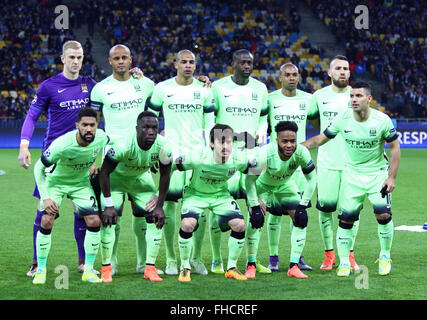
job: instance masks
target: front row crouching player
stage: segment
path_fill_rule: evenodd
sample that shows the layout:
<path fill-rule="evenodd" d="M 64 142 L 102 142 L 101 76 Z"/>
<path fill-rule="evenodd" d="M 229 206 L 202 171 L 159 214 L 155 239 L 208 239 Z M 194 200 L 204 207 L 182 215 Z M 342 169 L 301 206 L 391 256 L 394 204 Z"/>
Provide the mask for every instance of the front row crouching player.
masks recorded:
<path fill-rule="evenodd" d="M 163 206 L 169 185 L 172 155 L 165 138 L 158 134 L 158 120 L 156 114 L 144 110 L 137 118 L 136 132 L 128 137 L 115 143 L 106 154 L 100 173 L 100 183 L 103 196 L 101 200 L 103 209 L 101 235 L 102 244 L 101 249 L 102 261 L 101 276 L 103 282 L 112 282 L 111 256 L 113 251 L 115 235 L 115 224 L 117 220 L 117 212 L 122 213 L 124 197 L 126 193 L 132 198 L 134 205 L 133 213 L 137 224 L 142 225 L 139 221 L 145 219 L 147 226 L 146 233 L 135 232 L 137 239 L 145 235 L 146 247 L 143 251 L 146 256 L 138 258 L 145 263 L 144 270 L 144 278 L 153 281 L 162 281 L 163 279 L 159 277 L 155 268 L 155 264 L 162 238 L 162 230 L 165 220 Z M 156 162 L 160 162 L 160 176 L 158 197 L 156 193 L 156 187 L 151 174 L 146 174 Z"/>
<path fill-rule="evenodd" d="M 89 170 L 102 148 L 108 144 L 109 138 L 103 131 L 97 128 L 97 113 L 90 108 L 79 109 L 76 125 L 77 130 L 71 131 L 59 137 L 53 141 L 49 148 L 45 150 L 35 166 L 34 171 L 35 178 L 40 194 L 42 202 L 41 206 L 42 214 L 41 224 L 36 239 L 37 261 L 38 267 L 33 280 L 33 284 L 44 284 L 46 280 L 46 264 L 51 245 L 51 233 L 55 219 L 58 215 L 60 205 L 64 196 L 68 194 L 76 206 L 79 216 L 83 217 L 87 225 L 84 244 L 85 254 L 85 263 L 82 281 L 93 283 L 101 282 L 93 268 L 94 262 L 100 245 L 100 220 L 95 195 L 90 183 Z M 45 173 L 47 167 L 51 169 L 49 174 Z"/>
<path fill-rule="evenodd" d="M 221 124 L 216 124 L 210 131 L 210 147 L 200 152 L 195 152 L 179 156 L 176 161 L 177 168 L 182 171 L 193 170 L 193 174 L 189 184 L 184 190 L 181 214 L 181 226 L 178 239 L 181 262 L 181 270 L 178 280 L 182 282 L 191 281 L 190 272 L 191 272 L 190 257 L 193 245 L 192 235 L 198 226 L 198 220 L 205 209 L 209 209 L 215 218 L 222 232 L 231 231 L 228 243 L 229 252 L 227 270 L 224 277 L 242 280 L 248 279 L 237 269 L 237 262 L 245 243 L 245 221 L 238 205 L 229 192 L 227 181 L 238 171 L 246 173 L 251 166 L 244 153 L 233 147 L 234 141 L 234 134 L 231 127 Z"/>
<path fill-rule="evenodd" d="M 400 162 L 400 147 L 395 129 L 390 118 L 385 114 L 369 107 L 372 98 L 370 84 L 363 82 L 357 82 L 352 87 L 350 94 L 350 100 L 352 108 L 334 119 L 324 132 L 304 142 L 309 149 L 318 147 L 341 133 L 345 142 L 346 150 L 349 160 L 343 172 L 339 200 L 339 224 L 336 239 L 340 264 L 337 272 L 338 276 L 346 277 L 350 275 L 351 269 L 349 258 L 349 254 L 352 244 L 352 230 L 354 221 L 357 221 L 366 195 L 371 203 L 378 222 L 378 236 L 380 241 L 379 270 L 379 275 L 388 275 L 391 270 L 391 261 L 390 254 L 394 230 L 391 209 L 391 193 L 395 187 L 395 180 Z M 390 164 L 384 151 L 384 141 L 388 142 L 391 157 Z"/>
<path fill-rule="evenodd" d="M 297 143 L 297 137 L 298 125 L 292 121 L 281 121 L 274 127 L 277 134 L 276 142 L 272 142 L 260 148 L 256 156 L 257 167 L 250 170 L 245 182 L 248 198 L 248 205 L 251 209 L 252 215 L 259 203 L 258 196 L 269 212 L 275 219 L 275 223 L 280 224 L 282 215 L 289 215 L 293 222 L 291 229 L 291 242 L 290 263 L 287 275 L 290 277 L 307 278 L 298 265 L 305 245 L 308 220 L 306 209 L 316 187 L 316 177 L 315 168 L 310 153 L 307 148 Z M 292 176 L 299 166 L 307 181 L 302 197 L 298 194 L 299 190 Z"/>

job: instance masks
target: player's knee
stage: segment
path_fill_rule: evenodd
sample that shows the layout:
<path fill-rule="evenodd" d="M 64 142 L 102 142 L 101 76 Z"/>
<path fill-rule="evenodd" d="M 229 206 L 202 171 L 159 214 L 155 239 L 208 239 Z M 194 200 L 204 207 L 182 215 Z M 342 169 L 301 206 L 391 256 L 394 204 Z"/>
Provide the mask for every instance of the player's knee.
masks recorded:
<path fill-rule="evenodd" d="M 40 227 L 46 229 L 51 229 L 53 228 L 54 220 L 55 220 L 54 216 L 47 214 L 43 214 L 42 219 L 41 217 Z"/>
<path fill-rule="evenodd" d="M 90 216 L 85 216 L 85 221 L 88 227 L 97 228 L 95 227 L 100 227 L 100 219 L 98 215 L 88 215 Z"/>
<path fill-rule="evenodd" d="M 181 222 L 181 228 L 184 232 L 191 233 L 193 232 L 197 223 L 197 220 L 193 218 L 183 218 Z"/>
<path fill-rule="evenodd" d="M 244 219 L 236 218 L 229 221 L 229 225 L 232 230 L 232 231 L 240 233 L 245 231 L 245 226 Z"/>
<path fill-rule="evenodd" d="M 295 213 L 293 221 L 294 226 L 297 227 L 302 228 L 306 228 L 308 224 L 308 216 L 306 211 L 298 211 L 298 209 Z"/>
<path fill-rule="evenodd" d="M 340 220 L 339 223 L 339 227 L 343 229 L 352 229 L 353 227 L 354 221 L 344 220 Z"/>
<path fill-rule="evenodd" d="M 232 230 L 230 234 L 230 236 L 236 239 L 241 240 L 245 238 L 245 230 L 244 230 L 241 232 L 239 232 Z"/>
<path fill-rule="evenodd" d="M 388 223 L 392 220 L 392 215 L 389 213 L 384 213 L 380 214 L 376 214 L 376 218 L 379 224 L 380 224 L 384 225 Z"/>
<path fill-rule="evenodd" d="M 182 226 L 181 229 L 179 231 L 179 236 L 184 239 L 188 239 L 192 237 L 193 232 L 191 231 L 189 232 L 182 229 Z"/>

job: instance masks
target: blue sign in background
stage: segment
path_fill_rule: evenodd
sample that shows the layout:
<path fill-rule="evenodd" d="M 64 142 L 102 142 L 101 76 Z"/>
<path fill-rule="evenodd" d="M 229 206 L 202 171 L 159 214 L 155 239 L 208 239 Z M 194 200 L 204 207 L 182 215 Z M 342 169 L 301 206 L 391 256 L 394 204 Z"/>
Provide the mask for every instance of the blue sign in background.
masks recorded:
<path fill-rule="evenodd" d="M 401 148 L 427 148 L 427 122 L 411 122 L 397 121 L 393 118 L 393 122 L 396 127 L 398 133 L 399 141 L 401 145 Z M 0 128 L 0 148 L 19 148 L 20 140 L 20 127 L 14 128 Z M 46 129 L 44 123 L 38 123 L 30 143 L 30 148 L 41 148 Z M 308 138 L 318 134 L 318 131 L 312 127 L 310 123 L 308 123 L 306 133 Z M 163 128 L 163 123 L 161 123 L 159 127 Z"/>

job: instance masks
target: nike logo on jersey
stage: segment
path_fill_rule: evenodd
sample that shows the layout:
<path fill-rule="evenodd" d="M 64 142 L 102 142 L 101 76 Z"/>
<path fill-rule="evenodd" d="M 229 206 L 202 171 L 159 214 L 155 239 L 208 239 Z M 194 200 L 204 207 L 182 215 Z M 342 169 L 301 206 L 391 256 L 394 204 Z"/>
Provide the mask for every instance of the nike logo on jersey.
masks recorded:
<path fill-rule="evenodd" d="M 331 102 L 327 101 L 323 101 L 323 104 L 329 104 Z"/>
<path fill-rule="evenodd" d="M 224 95 L 224 98 L 228 98 L 229 97 L 233 95 Z"/>
<path fill-rule="evenodd" d="M 110 95 L 114 93 L 115 92 L 107 92 L 107 95 Z"/>
<path fill-rule="evenodd" d="M 76 158 L 77 157 L 73 158 L 68 158 L 69 161 L 75 160 Z"/>
<path fill-rule="evenodd" d="M 66 90 L 66 88 L 64 89 L 60 89 L 62 90 L 58 89 L 57 92 L 60 93 L 61 93 Z"/>
<path fill-rule="evenodd" d="M 278 106 L 274 106 L 274 109 L 282 107 L 280 105 Z"/>
<path fill-rule="evenodd" d="M 128 158 L 129 162 L 130 161 L 136 160 L 136 158 Z"/>
<path fill-rule="evenodd" d="M 174 96 L 176 94 L 171 94 L 166 96 L 169 97 L 167 98 Z"/>
<path fill-rule="evenodd" d="M 352 131 L 350 130 L 344 130 L 344 133 L 350 133 Z"/>

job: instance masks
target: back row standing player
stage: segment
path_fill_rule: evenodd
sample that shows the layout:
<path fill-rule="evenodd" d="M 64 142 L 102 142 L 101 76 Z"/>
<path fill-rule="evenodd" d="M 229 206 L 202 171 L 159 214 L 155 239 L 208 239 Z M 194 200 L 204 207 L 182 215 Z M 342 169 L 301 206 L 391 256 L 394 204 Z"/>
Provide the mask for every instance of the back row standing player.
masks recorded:
<path fill-rule="evenodd" d="M 333 219 L 332 214 L 337 208 L 338 199 L 344 166 L 347 160 L 345 146 L 342 135 L 338 135 L 335 140 L 319 148 L 317 159 L 317 175 L 318 179 L 317 190 L 317 203 L 316 207 L 319 211 L 319 223 L 325 250 L 325 257 L 320 269 L 323 270 L 331 270 L 335 262 L 335 257 L 333 243 Z M 350 108 L 350 94 L 351 88 L 349 84 L 350 73 L 349 64 L 346 57 L 341 55 L 336 55 L 331 61 L 328 73 L 332 84 L 316 91 L 313 95 L 309 109 L 309 113 L 320 119 L 320 132 L 324 131 L 334 118 L 344 113 Z M 353 237 L 352 245 L 350 253 L 350 263 L 353 270 L 359 269 L 354 257 L 353 249 L 359 225 L 359 220 L 355 221 L 352 229 Z"/>

